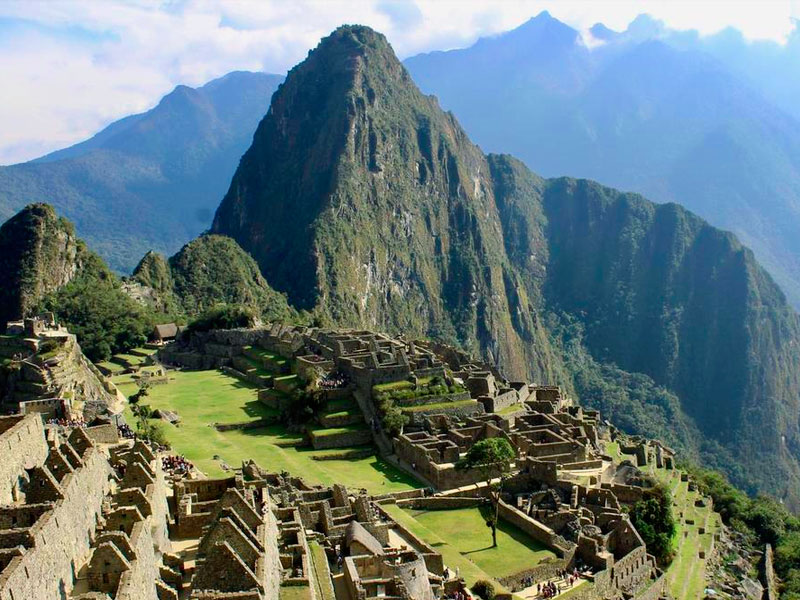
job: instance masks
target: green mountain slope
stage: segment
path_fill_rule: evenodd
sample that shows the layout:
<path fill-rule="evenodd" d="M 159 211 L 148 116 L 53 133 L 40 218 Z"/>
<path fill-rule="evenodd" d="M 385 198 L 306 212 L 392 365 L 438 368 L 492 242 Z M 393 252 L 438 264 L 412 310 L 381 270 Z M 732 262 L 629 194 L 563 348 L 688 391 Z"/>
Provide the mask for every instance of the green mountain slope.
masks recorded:
<path fill-rule="evenodd" d="M 326 38 L 292 71 L 274 97 L 216 215 L 212 231 L 233 237 L 257 262 L 267 281 L 297 306 L 315 311 L 320 318 L 345 326 L 363 326 L 444 338 L 498 362 L 511 377 L 524 375 L 538 381 L 564 383 L 622 418 L 629 409 L 644 417 L 626 424 L 668 439 L 723 466 L 739 482 L 775 493 L 800 507 L 798 427 L 800 324 L 773 281 L 736 240 L 675 205 L 659 206 L 588 181 L 542 179 L 508 156 L 485 156 L 467 137 L 455 119 L 418 91 L 382 36 L 364 27 L 342 27 Z"/>
<path fill-rule="evenodd" d="M 77 336 L 84 352 L 92 360 L 106 359 L 113 353 L 144 343 L 154 323 L 154 315 L 130 298 L 122 289 L 120 280 L 108 268 L 101 258 L 87 248 L 84 242 L 76 237 L 73 225 L 62 217 L 58 217 L 53 207 L 45 204 L 32 204 L 0 226 L 0 322 L 23 318 L 42 310 L 53 311 L 61 323 Z"/>
<path fill-rule="evenodd" d="M 58 217 L 51 206 L 43 204 L 32 204 L 0 226 L 0 323 L 4 328 L 6 321 L 27 317 L 45 296 L 72 281 L 86 264 L 89 254 L 82 242 L 76 238 L 72 225 L 64 219 Z"/>
<path fill-rule="evenodd" d="M 159 305 L 170 308 L 172 312 L 195 316 L 220 303 L 242 305 L 254 308 L 261 317 L 271 320 L 298 320 L 299 314 L 288 306 L 286 298 L 269 287 L 261 274 L 255 261 L 237 245 L 233 239 L 217 235 L 203 235 L 186 245 L 175 255 L 167 261 L 162 255 L 150 252 L 141 260 L 131 279 L 154 290 Z"/>
<path fill-rule="evenodd" d="M 315 309 L 330 321 L 343 325 L 359 325 L 440 337 L 497 359 L 512 372 L 553 379 L 560 369 L 535 310 L 535 285 L 516 273 L 504 251 L 499 214 L 494 200 L 488 162 L 478 148 L 471 143 L 455 120 L 417 90 L 383 36 L 361 27 L 343 27 L 322 42 L 303 63 L 293 69 L 273 99 L 271 109 L 258 128 L 216 216 L 212 230 L 232 237 L 256 259 L 267 281 L 300 308 Z"/>
<path fill-rule="evenodd" d="M 749 247 L 777 281 L 795 307 L 800 307 L 800 125 L 796 109 L 786 112 L 774 104 L 776 98 L 795 99 L 796 76 L 797 44 L 779 50 L 788 60 L 776 62 L 761 53 L 758 44 L 741 43 L 737 52 L 719 36 L 716 50 L 713 40 L 670 31 L 643 16 L 617 35 L 600 26 L 593 31 L 605 40 L 602 44 L 585 44 L 582 34 L 544 12 L 514 30 L 480 40 L 469 48 L 418 55 L 404 61 L 415 81 L 426 93 L 435 94 L 446 109 L 453 111 L 471 137 L 487 151 L 512 153 L 538 172 L 548 176 L 570 175 L 591 178 L 620 189 L 638 192 L 657 202 L 679 202 L 717 227 L 732 231 Z M 775 95 L 763 86 L 766 79 L 783 91 Z M 744 77 L 758 70 L 760 77 Z"/>
<path fill-rule="evenodd" d="M 117 271 L 130 272 L 144 253 L 151 249 L 172 254 L 187 241 L 206 229 L 259 120 L 269 105 L 270 98 L 282 77 L 260 73 L 235 72 L 195 89 L 180 85 L 150 111 L 120 120 L 87 141 L 30 162 L 0 168 L 0 220 L 5 220 L 31 202 L 50 202 L 59 213 L 74 222 L 79 235 Z"/>

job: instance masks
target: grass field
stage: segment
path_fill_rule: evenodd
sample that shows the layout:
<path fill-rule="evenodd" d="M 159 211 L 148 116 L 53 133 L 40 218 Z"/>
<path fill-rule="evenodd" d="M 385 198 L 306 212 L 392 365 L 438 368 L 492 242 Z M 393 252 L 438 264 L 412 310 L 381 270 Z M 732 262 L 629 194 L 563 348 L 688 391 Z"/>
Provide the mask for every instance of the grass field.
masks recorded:
<path fill-rule="evenodd" d="M 498 531 L 498 546 L 491 549 L 491 534 L 478 508 L 426 511 L 406 510 L 391 503 L 383 507 L 393 519 L 427 542 L 444 556 L 445 564 L 453 571 L 457 568 L 469 587 L 480 579 L 497 579 L 519 572 L 555 555 L 540 544 L 513 527 L 501 521 Z"/>
<path fill-rule="evenodd" d="M 327 454 L 331 451 L 292 447 L 280 447 L 276 445 L 302 441 L 302 435 L 288 432 L 285 427 L 278 425 L 255 429 L 219 432 L 210 425 L 215 422 L 224 423 L 241 422 L 275 413 L 258 401 L 255 387 L 217 371 L 170 371 L 170 384 L 153 386 L 145 402 L 152 408 L 160 408 L 177 411 L 183 421 L 178 427 L 163 424 L 174 451 L 184 455 L 210 477 L 222 476 L 224 472 L 213 456 L 218 454 L 230 467 L 239 467 L 242 460 L 253 458 L 266 470 L 277 471 L 286 470 L 313 483 L 328 485 L 339 482 L 352 487 L 369 489 L 372 493 L 384 493 L 415 488 L 421 484 L 376 456 L 357 459 L 326 461 L 315 461 L 312 456 Z M 115 382 L 124 394 L 134 393 L 136 385 L 119 377 Z M 134 422 L 128 412 L 129 422 Z"/>
<path fill-rule="evenodd" d="M 555 557 L 554 553 L 516 528 L 501 520 L 497 530 L 498 547 L 491 548 L 491 530 L 485 525 L 486 521 L 479 508 L 465 508 L 463 509 L 410 511 L 412 516 L 425 527 L 442 538 L 449 540 L 458 552 L 494 578 L 500 578 L 509 576 L 536 565 L 546 558 Z"/>

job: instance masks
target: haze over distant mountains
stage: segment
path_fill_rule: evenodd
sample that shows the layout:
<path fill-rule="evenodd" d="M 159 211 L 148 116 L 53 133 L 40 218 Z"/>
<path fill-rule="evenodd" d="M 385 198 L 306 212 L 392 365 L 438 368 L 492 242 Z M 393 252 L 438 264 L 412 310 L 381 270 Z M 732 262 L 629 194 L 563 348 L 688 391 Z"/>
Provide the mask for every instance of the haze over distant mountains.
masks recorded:
<path fill-rule="evenodd" d="M 32 202 L 48 202 L 75 224 L 78 234 L 116 270 L 130 273 L 145 252 L 152 249 L 171 254 L 209 226 L 213 213 L 228 185 L 241 155 L 248 147 L 257 124 L 268 108 L 271 95 L 283 77 L 260 73 L 234 72 L 196 89 L 180 86 L 163 98 L 152 110 L 114 122 L 89 140 L 30 162 L 0 168 L 0 223 Z"/>
<path fill-rule="evenodd" d="M 480 40 L 468 49 L 423 54 L 404 61 L 422 91 L 436 95 L 444 108 L 452 110 L 473 139 L 486 151 L 512 153 L 544 176 L 571 175 L 591 178 L 625 190 L 638 192 L 657 202 L 677 201 L 722 228 L 735 232 L 775 277 L 795 306 L 800 305 L 800 121 L 800 35 L 795 31 L 785 48 L 773 43 L 748 43 L 732 29 L 710 37 L 671 31 L 646 16 L 637 18 L 625 32 L 617 33 L 597 24 L 592 30 L 594 40 L 588 46 L 576 30 L 543 13 L 511 32 Z"/>

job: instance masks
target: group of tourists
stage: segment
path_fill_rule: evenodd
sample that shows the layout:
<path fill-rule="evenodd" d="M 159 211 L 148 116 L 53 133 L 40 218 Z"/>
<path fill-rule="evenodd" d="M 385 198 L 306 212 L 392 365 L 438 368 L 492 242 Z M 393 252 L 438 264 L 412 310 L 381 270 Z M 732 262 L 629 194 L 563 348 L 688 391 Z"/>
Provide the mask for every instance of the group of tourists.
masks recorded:
<path fill-rule="evenodd" d="M 68 428 L 85 428 L 86 424 L 82 417 L 75 417 L 70 419 L 60 418 L 51 418 L 47 420 L 47 425 L 53 425 Z"/>
<path fill-rule="evenodd" d="M 569 570 L 563 569 L 558 571 L 558 579 L 563 580 L 563 584 L 552 581 L 548 581 L 537 584 L 537 598 L 553 598 L 563 591 L 569 589 L 578 581 L 579 573 L 577 569 Z M 533 585 L 533 577 L 527 576 L 523 583 L 526 588 Z"/>
<path fill-rule="evenodd" d="M 334 372 L 328 375 L 319 382 L 320 387 L 324 389 L 337 389 L 346 387 L 349 383 L 349 379 L 344 373 Z"/>
<path fill-rule="evenodd" d="M 182 455 L 169 455 L 167 456 L 162 456 L 162 468 L 171 474 L 182 475 L 189 473 L 193 468 L 193 464 Z"/>
<path fill-rule="evenodd" d="M 125 439 L 134 439 L 135 435 L 134 430 L 130 426 L 125 423 L 122 423 L 117 426 L 119 436 Z"/>

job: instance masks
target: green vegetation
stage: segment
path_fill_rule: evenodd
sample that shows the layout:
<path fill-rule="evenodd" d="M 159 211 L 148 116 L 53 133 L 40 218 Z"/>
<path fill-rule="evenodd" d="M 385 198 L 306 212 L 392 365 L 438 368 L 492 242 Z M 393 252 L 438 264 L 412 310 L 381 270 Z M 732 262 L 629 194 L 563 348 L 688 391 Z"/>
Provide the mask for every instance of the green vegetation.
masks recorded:
<path fill-rule="evenodd" d="M 471 469 L 478 469 L 490 487 L 493 478 L 500 477 L 500 482 L 498 489 L 490 491 L 491 498 L 493 505 L 493 512 L 487 517 L 486 525 L 492 529 L 492 547 L 497 547 L 497 532 L 499 503 L 502 492 L 502 488 L 505 476 L 510 470 L 512 462 L 515 458 L 515 452 L 508 440 L 502 437 L 481 439 L 471 446 L 465 455 L 456 464 L 456 469 L 462 470 Z"/>
<path fill-rule="evenodd" d="M 421 528 L 408 527 L 444 554 L 446 564 L 452 569 L 463 564 L 460 560 L 455 565 L 450 562 L 450 557 L 442 549 L 442 539 L 464 560 L 471 563 L 479 569 L 470 573 L 462 573 L 470 586 L 479 579 L 497 579 L 512 575 L 555 556 L 551 551 L 516 528 L 501 519 L 498 525 L 498 544 L 494 546 L 488 544 L 485 536 L 486 520 L 491 517 L 492 510 L 488 507 L 440 510 L 405 511 Z M 389 511 L 394 518 L 397 511 Z"/>
<path fill-rule="evenodd" d="M 699 490 L 713 498 L 715 508 L 727 524 L 751 539 L 758 548 L 769 542 L 773 547 L 775 552 L 774 564 L 777 575 L 782 581 L 781 599 L 800 600 L 800 520 L 774 499 L 763 496 L 751 498 L 733 486 L 718 472 L 693 467 L 689 469 L 697 481 Z"/>
<path fill-rule="evenodd" d="M 329 565 L 325 551 L 318 541 L 314 540 L 309 542 L 309 546 L 311 562 L 312 574 L 311 578 L 316 594 L 317 600 L 336 600 L 333 594 L 331 582 Z"/>
<path fill-rule="evenodd" d="M 494 585 L 490 581 L 484 580 L 479 580 L 473 585 L 471 589 L 477 596 L 483 600 L 493 600 L 496 593 Z"/>
<path fill-rule="evenodd" d="M 177 412 L 181 418 L 180 426 L 164 424 L 164 432 L 174 452 L 183 454 L 210 477 L 224 476 L 220 461 L 213 458 L 216 454 L 229 466 L 238 468 L 243 460 L 255 459 L 263 468 L 274 471 L 287 471 L 304 477 L 311 483 L 330 485 L 337 482 L 357 488 L 365 488 L 374 493 L 384 493 L 415 488 L 421 484 L 375 455 L 363 458 L 331 461 L 318 461 L 313 458 L 331 452 L 323 450 L 316 451 L 303 447 L 287 447 L 287 444 L 303 444 L 303 434 L 291 432 L 284 425 L 273 425 L 252 429 L 221 432 L 212 427 L 212 423 L 232 423 L 254 420 L 267 416 L 276 416 L 276 412 L 258 401 L 256 388 L 217 371 L 178 371 L 169 373 L 170 383 L 163 385 L 155 385 L 150 388 L 146 402 L 150 409 L 165 409 Z M 124 393 L 132 394 L 137 390 L 127 376 L 113 379 Z"/>
<path fill-rule="evenodd" d="M 586 180 L 540 178 L 509 156 L 483 155 L 449 116 L 414 87 L 384 37 L 364 27 L 346 26 L 326 38 L 288 76 L 243 158 L 217 214 L 211 231 L 232 236 L 258 263 L 267 280 L 298 306 L 331 324 L 406 332 L 450 342 L 477 355 L 494 357 L 508 376 L 561 383 L 577 396 L 612 409 L 606 415 L 628 431 L 645 431 L 726 472 L 746 491 L 769 490 L 793 508 L 800 508 L 800 473 L 797 448 L 780 453 L 781 439 L 800 440 L 800 321 L 772 280 L 733 235 L 716 229 L 675 204 L 657 205 Z M 404 384 L 381 390 L 397 404 L 419 392 Z M 303 133 L 293 145 L 284 144 L 287 121 Z M 346 153 L 337 142 L 353 130 L 358 132 Z M 357 81 L 348 75 L 354 59 L 363 65 Z M 391 282 L 386 293 L 374 293 L 374 281 Z M 355 103 L 364 108 L 353 115 L 346 110 Z M 482 174 L 480 183 L 471 184 L 477 167 Z M 575 323 L 581 331 L 561 335 Z M 394 431 L 403 425 L 393 416 Z"/>
<path fill-rule="evenodd" d="M 44 204 L 31 204 L 0 226 L 0 323 L 28 316 L 46 295 L 66 283 L 81 269 L 83 260 L 91 254 L 75 236 L 74 229 L 68 221 L 58 217 L 51 206 Z"/>
<path fill-rule="evenodd" d="M 681 471 L 658 468 L 651 462 L 644 471 L 668 491 L 673 503 L 672 512 L 675 528 L 670 552 L 673 556 L 672 561 L 666 569 L 666 578 L 669 591 L 676 600 L 694 600 L 702 596 L 706 585 L 705 573 L 706 569 L 706 560 L 699 557 L 699 552 L 703 551 L 709 558 L 713 542 L 713 538 L 720 526 L 720 516 L 709 506 L 701 506 L 696 504 L 703 496 L 697 491 L 689 491 L 689 483 L 681 481 Z M 605 450 L 617 463 L 626 459 L 626 455 L 621 454 L 618 443 L 606 443 Z"/>
<path fill-rule="evenodd" d="M 399 410 L 403 412 L 431 411 L 441 409 L 463 408 L 472 405 L 477 405 L 477 401 L 473 400 L 458 400 L 460 401 L 446 402 L 442 402 L 427 404 L 425 404 L 403 407 Z M 520 410 L 518 406 L 516 410 Z"/>
<path fill-rule="evenodd" d="M 401 404 L 406 400 L 414 400 L 432 396 L 439 396 L 465 392 L 466 388 L 460 385 L 447 386 L 444 380 L 439 376 L 421 379 L 415 384 L 409 381 L 392 382 L 373 386 L 373 396 L 378 403 L 390 401 Z"/>
<path fill-rule="evenodd" d="M 661 567 L 666 567 L 673 559 L 673 542 L 677 530 L 672 509 L 672 498 L 669 489 L 662 485 L 658 485 L 645 491 L 643 499 L 637 502 L 631 507 L 630 514 L 631 521 L 647 546 L 648 552 L 654 555 Z"/>
<path fill-rule="evenodd" d="M 255 322 L 255 315 L 252 309 L 242 306 L 219 304 L 205 311 L 187 325 L 187 330 L 191 332 L 203 332 L 215 329 L 246 328 L 254 326 Z"/>
<path fill-rule="evenodd" d="M 297 312 L 290 308 L 285 297 L 272 289 L 263 278 L 254 260 L 231 238 L 217 235 L 203 235 L 184 246 L 176 255 L 169 259 L 170 278 L 161 276 L 160 283 L 163 287 L 171 281 L 173 286 L 170 292 L 179 299 L 181 306 L 188 315 L 197 315 L 218 304 L 240 305 L 248 307 L 258 316 L 266 320 L 295 321 L 299 319 Z M 146 279 L 153 280 L 149 274 Z M 138 278 L 138 271 L 133 277 Z"/>
<path fill-rule="evenodd" d="M 156 315 L 132 299 L 122 291 L 118 278 L 110 272 L 96 255 L 91 254 L 86 257 L 83 271 L 70 282 L 42 299 L 38 309 L 54 311 L 60 322 L 76 335 L 83 351 L 93 361 L 107 360 L 114 354 L 125 351 L 145 343 L 157 320 Z"/>

